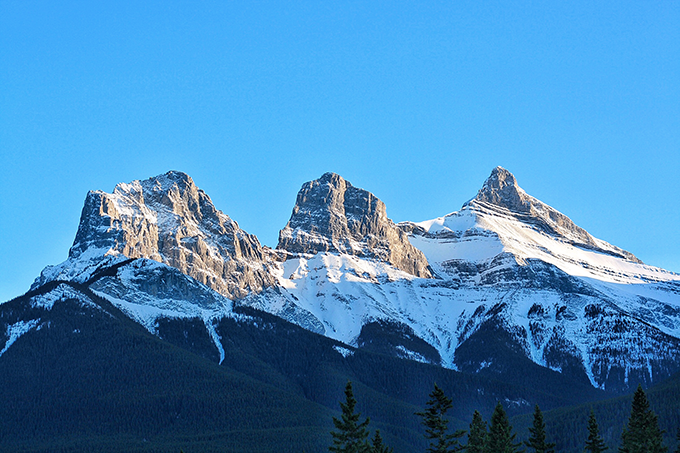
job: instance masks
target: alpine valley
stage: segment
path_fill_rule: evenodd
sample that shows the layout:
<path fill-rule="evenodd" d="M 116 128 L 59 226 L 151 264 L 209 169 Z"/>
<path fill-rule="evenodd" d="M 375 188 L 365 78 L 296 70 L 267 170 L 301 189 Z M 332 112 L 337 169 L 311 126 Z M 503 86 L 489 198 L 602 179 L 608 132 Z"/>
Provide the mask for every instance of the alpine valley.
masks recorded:
<path fill-rule="evenodd" d="M 331 172 L 303 185 L 275 250 L 267 247 L 217 208 L 187 174 L 173 171 L 150 179 L 117 185 L 111 193 L 92 191 L 86 197 L 76 237 L 65 262 L 45 268 L 27 293 L 0 306 L 0 449 L 8 451 L 326 451 L 345 385 L 351 379 L 360 410 L 397 453 L 425 450 L 421 425 L 414 413 L 421 410 L 435 382 L 452 398 L 451 427 L 466 429 L 475 409 L 487 419 L 499 400 L 519 426 L 539 403 L 558 451 L 581 451 L 587 427 L 579 421 L 595 406 L 605 438 L 613 448 L 626 421 L 629 395 L 641 383 L 658 409 L 669 440 L 680 425 L 680 275 L 642 263 L 633 254 L 590 235 L 563 214 L 522 191 L 511 172 L 497 166 L 473 198 L 456 211 L 428 221 L 393 223 L 382 200 Z"/>

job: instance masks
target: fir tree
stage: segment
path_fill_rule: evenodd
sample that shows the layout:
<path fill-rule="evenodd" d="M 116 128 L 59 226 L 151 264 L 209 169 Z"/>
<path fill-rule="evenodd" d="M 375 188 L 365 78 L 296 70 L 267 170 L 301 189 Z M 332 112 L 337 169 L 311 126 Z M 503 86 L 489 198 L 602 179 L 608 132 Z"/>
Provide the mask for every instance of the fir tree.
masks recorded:
<path fill-rule="evenodd" d="M 466 453 L 483 453 L 487 435 L 487 429 L 486 422 L 483 421 L 481 414 L 476 410 L 473 415 L 473 416 L 468 435 L 468 440 L 465 449 Z"/>
<path fill-rule="evenodd" d="M 447 453 L 457 451 L 461 449 L 458 439 L 464 435 L 465 431 L 459 430 L 451 434 L 447 433 L 448 429 L 448 419 L 445 418 L 446 411 L 452 407 L 452 400 L 448 398 L 440 388 L 435 383 L 433 392 L 430 393 L 430 398 L 427 402 L 428 408 L 423 412 L 418 412 L 415 414 L 423 418 L 421 423 L 426 427 L 425 438 L 431 441 L 426 451 L 429 453 Z"/>
<path fill-rule="evenodd" d="M 329 447 L 330 451 L 336 453 L 370 453 L 370 447 L 368 443 L 368 432 L 367 427 L 369 423 L 368 417 L 364 422 L 359 422 L 361 414 L 354 412 L 355 408 L 357 402 L 353 395 L 351 381 L 348 381 L 345 391 L 346 399 L 346 403 L 340 403 L 342 412 L 341 419 L 333 418 L 333 422 L 337 431 L 332 431 L 333 445 Z"/>
<path fill-rule="evenodd" d="M 634 395 L 632 405 L 631 413 L 628 424 L 622 434 L 622 444 L 619 450 L 622 453 L 663 453 L 667 451 L 667 447 L 663 446 L 663 432 L 659 429 L 657 416 L 651 410 L 646 396 L 640 384 Z"/>
<path fill-rule="evenodd" d="M 393 453 L 393 449 L 388 447 L 383 444 L 382 438 L 380 435 L 380 431 L 377 429 L 371 442 L 372 446 L 371 453 Z"/>
<path fill-rule="evenodd" d="M 546 438 L 545 425 L 542 413 L 538 405 L 536 405 L 534 411 L 533 426 L 529 428 L 530 436 L 529 440 L 525 441 L 525 445 L 537 453 L 554 453 L 555 443 L 546 443 Z"/>
<path fill-rule="evenodd" d="M 484 451 L 486 453 L 517 453 L 521 451 L 517 449 L 522 444 L 513 442 L 516 436 L 512 431 L 512 427 L 509 423 L 507 415 L 499 401 L 493 413 Z"/>
<path fill-rule="evenodd" d="M 599 428 L 593 411 L 591 409 L 588 422 L 588 437 L 585 443 L 585 451 L 592 453 L 601 453 L 608 449 L 603 439 L 599 434 Z"/>

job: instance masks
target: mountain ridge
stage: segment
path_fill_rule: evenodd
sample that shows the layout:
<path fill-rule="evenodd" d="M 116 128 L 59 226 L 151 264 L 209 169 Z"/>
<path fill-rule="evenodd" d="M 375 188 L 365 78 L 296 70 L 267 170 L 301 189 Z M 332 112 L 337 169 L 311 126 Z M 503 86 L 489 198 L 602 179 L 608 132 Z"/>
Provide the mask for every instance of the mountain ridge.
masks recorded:
<path fill-rule="evenodd" d="M 212 329 L 213 319 L 230 315 L 233 304 L 254 307 L 351 346 L 377 347 L 386 354 L 468 372 L 499 376 L 513 371 L 511 356 L 526 357 L 537 365 L 589 381 L 593 387 L 625 392 L 632 378 L 652 383 L 676 371 L 680 366 L 672 356 L 680 351 L 680 276 L 642 263 L 635 256 L 588 234 L 564 215 L 522 191 L 512 173 L 497 166 L 474 198 L 464 204 L 461 210 L 429 221 L 393 223 L 387 216 L 385 204 L 372 193 L 355 187 L 337 174 L 329 173 L 302 185 L 276 250 L 263 246 L 213 205 L 209 197 L 183 172 L 170 172 L 147 180 L 117 185 L 112 194 L 96 191 L 88 193 L 75 242 L 65 263 L 45 269 L 33 287 L 55 280 L 87 281 L 95 273 L 130 259 L 151 259 L 172 267 L 221 295 L 199 310 L 193 299 L 199 286 L 191 285 L 181 296 L 164 297 L 147 284 L 171 275 L 151 264 L 128 270 L 121 281 L 104 280 L 94 289 L 152 332 L 160 316 L 183 318 L 198 316 L 217 345 Z M 494 349 L 472 347 L 506 335 L 508 341 Z"/>

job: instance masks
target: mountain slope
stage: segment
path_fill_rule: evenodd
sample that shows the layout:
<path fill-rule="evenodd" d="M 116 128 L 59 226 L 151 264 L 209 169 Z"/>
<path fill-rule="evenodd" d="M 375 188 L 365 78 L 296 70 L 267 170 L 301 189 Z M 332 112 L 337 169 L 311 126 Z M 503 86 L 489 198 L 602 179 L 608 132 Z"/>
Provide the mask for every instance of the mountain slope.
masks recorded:
<path fill-rule="evenodd" d="M 324 444 L 331 412 L 301 396 L 266 381 L 258 380 L 172 345 L 151 334 L 82 284 L 53 282 L 25 296 L 0 305 L 0 321 L 13 334 L 11 346 L 6 342 L 0 361 L 0 405 L 2 451 L 54 451 L 58 449 L 106 451 L 175 451 L 192 446 L 192 451 L 207 451 L 220 448 L 226 451 L 271 451 L 273 443 L 315 448 Z M 260 440 L 254 443 L 247 440 L 256 432 Z"/>
<path fill-rule="evenodd" d="M 539 379 L 525 385 L 514 385 L 475 375 L 467 375 L 450 370 L 354 348 L 305 330 L 280 318 L 231 301 L 171 267 L 147 259 L 130 259 L 101 269 L 85 282 L 52 281 L 0 306 L 0 331 L 7 331 L 0 360 L 0 395 L 3 399 L 0 450 L 52 451 L 56 448 L 83 450 L 132 451 L 224 451 L 323 450 L 330 442 L 331 417 L 336 414 L 346 380 L 353 380 L 361 411 L 372 418 L 371 426 L 380 430 L 397 452 L 414 451 L 422 441 L 419 421 L 414 412 L 421 409 L 435 381 L 454 398 L 453 423 L 462 427 L 474 409 L 490 410 L 498 400 L 506 401 L 511 414 L 526 411 L 536 402 L 547 408 L 603 397 L 589 385 L 569 386 L 559 373 L 550 372 L 549 380 Z M 570 391 L 555 393 L 552 389 L 566 386 Z M 177 298 L 191 295 L 179 307 Z"/>

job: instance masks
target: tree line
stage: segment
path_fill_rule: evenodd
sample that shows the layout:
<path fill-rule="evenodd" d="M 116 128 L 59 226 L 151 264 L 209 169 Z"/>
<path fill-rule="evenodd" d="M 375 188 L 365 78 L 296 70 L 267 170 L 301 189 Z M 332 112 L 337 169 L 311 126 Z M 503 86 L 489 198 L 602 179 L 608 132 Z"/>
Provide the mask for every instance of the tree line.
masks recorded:
<path fill-rule="evenodd" d="M 490 423 L 485 422 L 479 412 L 475 410 L 468 430 L 449 430 L 446 412 L 453 407 L 452 400 L 446 396 L 442 389 L 435 384 L 434 389 L 429 395 L 425 410 L 414 414 L 419 417 L 424 428 L 424 435 L 428 445 L 425 453 L 555 453 L 555 443 L 548 442 L 548 437 L 542 413 L 538 405 L 535 406 L 532 425 L 529 429 L 529 439 L 523 442 L 516 442 L 516 435 L 502 404 L 498 402 L 491 417 Z M 355 411 L 357 402 L 353 394 L 352 384 L 350 380 L 345 387 L 345 402 L 340 403 L 342 413 L 340 418 L 332 417 L 335 429 L 331 431 L 332 443 L 328 450 L 334 453 L 393 453 L 393 449 L 385 444 L 378 429 L 371 437 L 369 430 L 370 418 L 361 421 L 361 414 Z M 618 449 L 620 453 L 665 453 L 669 450 L 663 443 L 663 431 L 659 429 L 658 418 L 651 409 L 646 394 L 639 385 L 634 395 L 629 420 L 621 435 L 621 444 Z M 602 453 L 609 449 L 602 438 L 594 412 L 591 409 L 588 421 L 588 434 L 583 445 L 584 452 L 593 453 Z M 680 453 L 680 444 L 674 452 Z M 677 436 L 680 442 L 680 429 Z M 464 444 L 463 437 L 467 437 Z"/>

